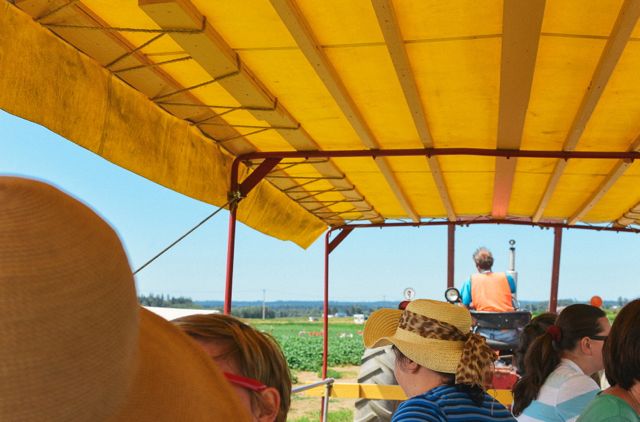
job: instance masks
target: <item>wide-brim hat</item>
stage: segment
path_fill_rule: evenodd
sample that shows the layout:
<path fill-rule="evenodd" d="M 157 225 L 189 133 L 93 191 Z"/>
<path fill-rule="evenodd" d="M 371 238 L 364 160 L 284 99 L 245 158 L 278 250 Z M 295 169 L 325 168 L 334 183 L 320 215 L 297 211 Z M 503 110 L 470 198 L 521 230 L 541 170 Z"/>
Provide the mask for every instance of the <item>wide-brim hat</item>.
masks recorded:
<path fill-rule="evenodd" d="M 133 278 L 125 252 L 117 235 L 98 215 L 75 199 L 44 183 L 13 177 L 0 177 L 0 420 L 42 421 L 244 421 L 248 419 L 233 391 L 211 359 L 178 328 L 138 306 Z"/>
<path fill-rule="evenodd" d="M 406 356 L 423 367 L 439 372 L 455 374 L 462 356 L 465 340 L 446 340 L 440 339 L 435 335 L 425 336 L 421 330 L 422 316 L 454 326 L 463 336 L 470 332 L 472 320 L 470 314 L 466 308 L 434 300 L 419 299 L 410 302 L 404 310 L 382 309 L 372 313 L 366 323 L 363 336 L 365 346 L 371 348 L 394 345 Z M 400 325 L 401 319 L 406 320 L 407 324 Z"/>

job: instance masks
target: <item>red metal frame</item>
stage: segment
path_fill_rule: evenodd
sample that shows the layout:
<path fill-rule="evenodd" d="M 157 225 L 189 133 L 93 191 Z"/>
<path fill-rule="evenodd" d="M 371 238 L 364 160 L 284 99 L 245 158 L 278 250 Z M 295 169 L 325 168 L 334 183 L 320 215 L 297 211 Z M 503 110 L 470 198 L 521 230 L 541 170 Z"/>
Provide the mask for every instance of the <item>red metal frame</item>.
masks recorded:
<path fill-rule="evenodd" d="M 448 234 L 448 253 L 447 276 L 447 288 L 451 288 L 454 287 L 454 275 L 455 253 L 455 232 L 456 228 L 455 224 L 448 224 L 447 230 Z"/>
<path fill-rule="evenodd" d="M 566 160 L 573 159 L 605 159 L 634 160 L 640 158 L 640 152 L 632 151 L 622 151 L 618 152 L 606 151 L 562 151 L 528 150 L 492 149 L 470 148 L 423 148 L 421 149 L 380 149 L 358 150 L 339 150 L 303 151 L 255 152 L 239 155 L 233 164 L 239 166 L 239 162 L 257 159 L 276 158 L 316 158 L 383 157 L 418 156 L 432 157 L 437 156 L 451 156 L 462 155 L 512 158 L 554 158 Z M 232 182 L 234 171 L 232 167 Z M 234 172 L 237 174 L 237 167 Z"/>
<path fill-rule="evenodd" d="M 227 315 L 231 314 L 233 273 L 235 250 L 235 241 L 237 214 L 237 203 L 233 201 L 230 205 L 228 239 L 227 260 L 225 294 L 225 299 L 223 312 Z"/>
<path fill-rule="evenodd" d="M 333 228 L 327 231 L 325 235 L 325 249 L 324 256 L 325 260 L 324 271 L 324 293 L 323 316 L 323 349 L 322 372 L 322 378 L 325 379 L 327 374 L 328 354 L 328 339 L 329 291 L 329 256 L 333 251 L 354 229 L 348 226 L 344 226 L 337 228 Z M 330 240 L 331 234 L 339 229 L 340 231 L 337 236 L 332 240 Z"/>
<path fill-rule="evenodd" d="M 549 308 L 549 312 L 555 313 L 557 310 L 557 299 L 559 280 L 560 257 L 561 253 L 562 241 L 562 228 L 556 227 L 554 230 L 554 249 L 552 269 L 551 288 L 550 295 Z"/>
<path fill-rule="evenodd" d="M 235 251 L 235 240 L 238 202 L 248 194 L 283 158 L 274 157 L 265 159 L 240 185 L 237 180 L 238 174 L 238 166 L 235 160 L 232 166 L 231 190 L 229 195 L 230 205 L 228 241 L 225 298 L 223 313 L 229 315 L 231 312 L 233 277 L 233 271 Z"/>
<path fill-rule="evenodd" d="M 239 193 L 242 198 L 246 196 L 273 168 L 279 164 L 282 159 L 281 157 L 273 157 L 269 158 L 265 158 L 253 172 L 242 182 L 238 188 Z"/>
<path fill-rule="evenodd" d="M 237 202 L 248 194 L 282 159 L 289 158 L 376 157 L 409 156 L 433 156 L 462 155 L 513 158 L 599 159 L 620 159 L 630 161 L 640 158 L 640 152 L 632 151 L 617 152 L 605 151 L 555 151 L 465 148 L 424 148 L 426 149 L 358 150 L 304 151 L 257 152 L 240 155 L 234 160 L 231 168 L 230 197 L 238 199 L 230 204 L 229 232 L 224 312 L 228 314 L 231 310 Z M 484 217 L 467 220 L 448 221 L 410 222 L 371 224 L 352 224 L 328 230 L 327 237 L 333 230 L 349 228 L 348 232 L 342 231 L 333 242 L 325 241 L 325 321 L 328 317 L 328 254 L 355 228 L 418 226 L 448 226 L 448 271 L 447 286 L 453 286 L 453 274 L 455 231 L 455 225 L 488 224 L 502 224 L 535 226 L 555 229 L 554 252 L 554 264 L 552 276 L 552 287 L 550 296 L 550 309 L 555 310 L 557 303 L 557 295 L 559 276 L 559 263 L 562 229 L 575 229 L 640 233 L 640 229 L 621 227 L 611 227 L 580 225 L 569 225 L 551 221 L 533 222 L 527 219 L 497 219 Z M 238 179 L 239 163 L 258 159 L 264 160 L 240 185 Z M 326 376 L 326 366 L 322 374 Z"/>
<path fill-rule="evenodd" d="M 325 235 L 324 271 L 324 286 L 323 309 L 323 341 L 322 364 L 322 379 L 327 379 L 328 355 L 328 326 L 329 304 L 329 254 L 333 248 L 330 248 L 330 242 L 329 238 L 332 230 L 328 230 Z M 324 420 L 322 413 L 324 412 L 325 404 L 325 400 L 330 399 L 323 396 L 321 400 L 321 411 L 320 420 Z"/>
<path fill-rule="evenodd" d="M 329 313 L 329 257 L 332 251 L 352 232 L 353 228 L 346 226 L 339 228 L 333 228 L 327 231 L 325 235 L 324 262 L 324 292 L 323 315 L 323 343 L 322 366 L 322 379 L 327 379 L 328 359 L 328 347 L 329 325 L 328 317 Z M 333 240 L 330 239 L 331 235 L 335 230 L 341 230 Z M 322 399 L 321 414 L 325 407 L 323 402 L 327 399 L 323 395 Z M 323 419 L 322 414 L 319 419 Z"/>
<path fill-rule="evenodd" d="M 329 300 L 329 256 L 333 248 L 330 247 L 330 236 L 332 232 L 330 229 L 325 235 L 324 269 L 324 278 L 323 301 L 324 299 L 323 308 L 323 344 L 322 367 L 322 379 L 325 379 L 327 374 L 328 356 L 328 330 Z"/>
<path fill-rule="evenodd" d="M 640 233 L 640 228 L 616 227 L 612 227 L 589 225 L 569 225 L 562 223 L 548 222 L 534 222 L 524 219 L 504 219 L 482 218 L 475 218 L 477 219 L 459 220 L 454 222 L 445 220 L 437 221 L 411 222 L 381 223 L 358 223 L 337 227 L 366 228 L 401 227 L 438 226 L 448 226 L 452 225 L 459 226 L 465 226 L 491 224 L 502 225 L 514 225 L 547 228 L 556 228 L 600 231 L 617 232 Z"/>

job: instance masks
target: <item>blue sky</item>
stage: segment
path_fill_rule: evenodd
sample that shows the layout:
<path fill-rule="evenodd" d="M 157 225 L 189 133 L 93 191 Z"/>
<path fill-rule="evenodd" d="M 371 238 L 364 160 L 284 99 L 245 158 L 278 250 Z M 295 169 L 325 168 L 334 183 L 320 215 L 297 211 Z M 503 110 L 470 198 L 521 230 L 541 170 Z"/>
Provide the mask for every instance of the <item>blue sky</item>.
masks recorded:
<path fill-rule="evenodd" d="M 128 252 L 132 268 L 136 268 L 212 212 L 215 208 L 162 187 L 116 166 L 39 126 L 0 111 L 0 174 L 22 175 L 48 181 L 79 198 L 101 214 L 119 233 Z M 418 297 L 441 299 L 446 283 L 447 236 L 445 228 L 356 229 L 331 255 L 331 300 L 400 300 L 404 287 L 414 287 Z M 239 224 L 237 234 L 234 300 L 261 300 L 265 288 L 267 300 L 321 300 L 323 276 L 323 236 L 305 251 L 290 242 L 278 241 Z M 564 232 L 560 279 L 559 297 L 586 300 L 596 294 L 606 298 L 637 297 L 640 289 L 636 274 L 640 256 L 640 239 L 639 235 L 570 230 Z M 138 292 L 191 297 L 195 299 L 223 299 L 224 289 L 228 213 L 223 211 L 155 262 L 137 274 Z M 474 269 L 470 254 L 479 246 L 487 246 L 493 251 L 496 262 L 494 270 L 505 270 L 508 263 L 508 239 L 516 239 L 519 298 L 527 300 L 548 299 L 553 245 L 553 231 L 536 228 L 501 225 L 458 228 L 456 232 L 456 285 L 460 285 Z"/>

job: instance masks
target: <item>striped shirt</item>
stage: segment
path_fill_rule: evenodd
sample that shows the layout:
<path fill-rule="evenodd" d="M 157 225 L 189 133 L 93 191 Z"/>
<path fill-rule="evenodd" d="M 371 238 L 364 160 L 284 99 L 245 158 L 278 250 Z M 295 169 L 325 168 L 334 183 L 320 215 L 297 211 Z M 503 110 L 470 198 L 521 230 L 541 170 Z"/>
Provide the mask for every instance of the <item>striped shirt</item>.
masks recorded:
<path fill-rule="evenodd" d="M 562 359 L 560 364 L 547 378 L 540 390 L 537 397 L 517 418 L 519 422 L 534 422 L 543 421 L 547 422 L 564 421 L 575 421 L 580 414 L 600 390 L 595 381 L 583 373 L 579 366 L 569 359 Z"/>
<path fill-rule="evenodd" d="M 483 401 L 480 405 L 476 405 L 467 393 L 459 391 L 455 386 L 442 385 L 427 392 L 404 401 L 393 414 L 391 422 L 405 422 L 432 421 L 436 422 L 455 421 L 481 422 L 488 421 L 507 421 L 514 422 L 515 420 L 509 411 L 501 404 L 485 392 Z"/>

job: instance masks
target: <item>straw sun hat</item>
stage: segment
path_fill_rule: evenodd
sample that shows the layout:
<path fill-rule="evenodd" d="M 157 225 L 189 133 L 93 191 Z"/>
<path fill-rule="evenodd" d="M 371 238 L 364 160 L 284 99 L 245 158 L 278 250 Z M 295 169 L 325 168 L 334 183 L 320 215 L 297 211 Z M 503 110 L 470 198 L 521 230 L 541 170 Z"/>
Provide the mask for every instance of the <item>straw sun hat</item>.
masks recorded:
<path fill-rule="evenodd" d="M 466 308 L 443 302 L 423 299 L 411 301 L 404 310 L 382 309 L 372 313 L 366 323 L 363 335 L 365 346 L 369 348 L 394 345 L 408 358 L 426 368 L 439 372 L 455 374 L 456 383 L 474 384 L 482 385 L 486 370 L 495 359 L 494 352 L 487 346 L 483 337 L 470 332 L 472 322 L 470 314 Z"/>
<path fill-rule="evenodd" d="M 0 177 L 0 421 L 183 421 L 247 420 L 231 389 L 210 359 L 177 328 L 138 306 L 133 279 L 126 255 L 115 232 L 89 208 L 49 185 L 20 178 Z"/>

